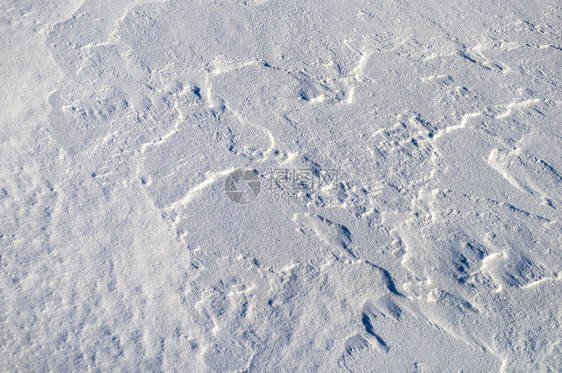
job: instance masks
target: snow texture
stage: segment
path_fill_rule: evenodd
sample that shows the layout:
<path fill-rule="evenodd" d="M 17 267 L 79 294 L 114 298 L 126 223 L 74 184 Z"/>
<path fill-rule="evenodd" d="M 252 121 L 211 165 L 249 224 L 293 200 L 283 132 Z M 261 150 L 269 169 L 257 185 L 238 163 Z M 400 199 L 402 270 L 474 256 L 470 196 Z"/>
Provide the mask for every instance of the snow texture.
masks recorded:
<path fill-rule="evenodd" d="M 562 8 L 558 0 L 460 1 L 383 0 L 371 1 L 218 0 L 2 1 L 0 7 L 0 372 L 117 372 L 562 372 Z"/>

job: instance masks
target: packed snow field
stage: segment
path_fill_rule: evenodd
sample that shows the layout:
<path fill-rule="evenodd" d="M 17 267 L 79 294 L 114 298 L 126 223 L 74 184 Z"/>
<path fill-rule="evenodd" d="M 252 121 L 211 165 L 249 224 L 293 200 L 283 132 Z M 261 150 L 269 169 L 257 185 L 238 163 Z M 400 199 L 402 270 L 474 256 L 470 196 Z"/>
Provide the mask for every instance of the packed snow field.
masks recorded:
<path fill-rule="evenodd" d="M 557 0 L 466 1 L 378 0 L 337 1 L 251 0 L 181 1 L 1 1 L 0 10 L 0 372 L 124 371 L 241 372 L 562 372 L 562 8 Z"/>

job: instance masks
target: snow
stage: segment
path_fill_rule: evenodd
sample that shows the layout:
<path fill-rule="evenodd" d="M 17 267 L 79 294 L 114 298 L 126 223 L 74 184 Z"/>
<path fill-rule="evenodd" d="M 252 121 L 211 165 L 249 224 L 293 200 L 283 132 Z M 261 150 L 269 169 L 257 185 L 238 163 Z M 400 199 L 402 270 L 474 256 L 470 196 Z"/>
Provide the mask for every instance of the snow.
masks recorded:
<path fill-rule="evenodd" d="M 0 3 L 1 62 L 0 117 L 0 371 L 377 372 L 562 372 L 562 91 L 561 6 L 554 0 L 500 2 L 370 1 L 217 0 L 213 1 L 25 1 Z"/>

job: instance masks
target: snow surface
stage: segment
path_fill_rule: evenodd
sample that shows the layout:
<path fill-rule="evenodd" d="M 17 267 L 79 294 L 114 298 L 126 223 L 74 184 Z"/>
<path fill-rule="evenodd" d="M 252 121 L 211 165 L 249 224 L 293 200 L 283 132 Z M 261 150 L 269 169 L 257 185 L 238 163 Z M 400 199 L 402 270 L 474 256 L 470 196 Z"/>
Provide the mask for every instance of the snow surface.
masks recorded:
<path fill-rule="evenodd" d="M 562 93 L 561 4 L 554 0 L 466 1 L 376 0 L 339 1 L 247 0 L 181 1 L 2 1 L 0 5 L 0 207 L 0 372 L 84 371 L 273 372 L 562 372 Z M 293 175 L 304 170 L 316 185 L 309 189 L 284 188 L 283 172 Z M 321 177 L 331 169 L 338 177 L 320 186 Z"/>

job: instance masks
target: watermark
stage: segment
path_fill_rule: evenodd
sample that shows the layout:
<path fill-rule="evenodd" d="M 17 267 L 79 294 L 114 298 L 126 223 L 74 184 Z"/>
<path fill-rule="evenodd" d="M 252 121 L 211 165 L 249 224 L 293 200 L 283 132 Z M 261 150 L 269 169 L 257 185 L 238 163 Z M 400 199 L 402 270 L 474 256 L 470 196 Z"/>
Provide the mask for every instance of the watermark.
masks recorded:
<path fill-rule="evenodd" d="M 225 193 L 233 202 L 241 204 L 246 204 L 251 202 L 256 199 L 260 192 L 260 182 L 258 174 L 252 170 L 239 168 L 235 170 L 226 178 L 225 185 Z"/>
<path fill-rule="evenodd" d="M 265 174 L 265 180 L 268 192 L 270 192 L 265 199 L 268 203 L 308 202 L 313 194 L 327 203 L 336 198 L 332 196 L 321 196 L 320 193 L 337 184 L 339 176 L 339 169 L 309 169 L 299 168 L 295 169 L 281 168 L 275 169 L 269 169 Z M 257 171 L 239 168 L 232 172 L 227 178 L 225 184 L 225 191 L 227 196 L 235 203 L 246 204 L 255 200 L 260 192 L 260 177 Z"/>
<path fill-rule="evenodd" d="M 338 180 L 339 171 L 336 169 L 322 169 L 318 170 L 304 169 L 271 169 L 268 173 L 268 190 L 278 190 L 298 192 L 299 191 L 318 191 L 325 187 L 335 184 Z"/>

